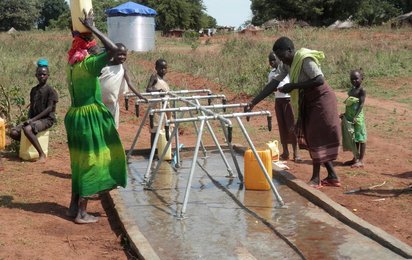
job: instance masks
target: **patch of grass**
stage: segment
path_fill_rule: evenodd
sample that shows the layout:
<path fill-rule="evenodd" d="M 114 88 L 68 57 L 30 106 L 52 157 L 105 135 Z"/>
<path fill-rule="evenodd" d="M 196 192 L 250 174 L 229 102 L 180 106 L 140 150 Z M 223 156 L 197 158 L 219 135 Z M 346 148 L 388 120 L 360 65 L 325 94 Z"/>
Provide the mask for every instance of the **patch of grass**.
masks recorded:
<path fill-rule="evenodd" d="M 343 172 L 343 174 L 351 177 L 355 177 L 359 175 L 368 175 L 368 172 L 364 170 L 358 169 L 360 170 L 347 170 Z"/>
<path fill-rule="evenodd" d="M 16 239 L 15 238 L 15 242 L 18 244 L 20 244 L 26 246 L 31 247 L 35 245 L 35 242 L 32 240 L 21 237 L 20 237 Z"/>
<path fill-rule="evenodd" d="M 144 68 L 141 64 L 142 59 L 148 60 L 154 63 L 157 58 L 164 58 L 168 61 L 170 70 L 203 77 L 230 89 L 233 93 L 244 93 L 248 95 L 254 95 L 260 91 L 266 83 L 269 69 L 267 57 L 276 38 L 282 35 L 288 36 L 294 41 L 296 48 L 304 47 L 324 51 L 326 58 L 322 63 L 322 69 L 327 80 L 333 88 L 345 90 L 350 86 L 349 70 L 362 67 L 366 78 L 364 82 L 369 96 L 396 100 L 400 102 L 411 103 L 412 84 L 410 80 L 412 69 L 409 65 L 412 58 L 412 44 L 408 30 L 393 30 L 383 27 L 374 27 L 339 31 L 317 28 L 304 28 L 283 30 L 265 31 L 261 37 L 242 36 L 237 34 L 230 34 L 222 40 L 215 41 L 213 37 L 206 44 L 202 44 L 196 39 L 189 38 L 185 39 L 156 37 L 156 50 L 144 53 L 130 52 L 127 63 L 133 81 L 140 91 L 144 91 L 151 72 Z M 70 104 L 70 100 L 66 82 L 67 54 L 71 44 L 71 35 L 69 31 L 33 31 L 13 34 L 0 33 L 0 49 L 3 53 L 0 57 L 0 79 L 2 86 L 9 90 L 20 90 L 11 95 L 22 104 L 28 104 L 30 89 L 38 83 L 34 75 L 36 61 L 40 58 L 48 58 L 50 66 L 50 77 L 48 82 L 58 90 L 59 100 L 57 107 L 57 115 L 64 115 Z M 11 123 L 17 122 L 21 115 L 18 105 L 13 105 L 10 113 Z M 403 77 L 402 86 L 390 86 L 378 84 L 384 79 L 396 82 L 396 77 Z M 64 132 L 63 118 L 58 118 L 56 132 Z M 174 86 L 178 89 L 190 87 L 188 83 L 181 86 Z M 195 39 L 198 46 L 192 46 Z"/>

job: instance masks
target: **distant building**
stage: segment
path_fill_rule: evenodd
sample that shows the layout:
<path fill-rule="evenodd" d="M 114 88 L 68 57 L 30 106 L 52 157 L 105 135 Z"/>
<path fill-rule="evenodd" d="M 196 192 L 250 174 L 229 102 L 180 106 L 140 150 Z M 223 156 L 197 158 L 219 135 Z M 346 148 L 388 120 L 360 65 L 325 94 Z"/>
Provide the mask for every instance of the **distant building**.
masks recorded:
<path fill-rule="evenodd" d="M 210 37 L 216 34 L 217 30 L 216 28 L 207 28 L 205 29 L 201 29 L 199 32 L 200 36 L 206 36 Z"/>
<path fill-rule="evenodd" d="M 183 37 L 183 35 L 185 31 L 186 30 L 180 29 L 172 29 L 167 32 L 163 34 L 163 36 L 168 37 Z"/>
<path fill-rule="evenodd" d="M 235 31 L 235 27 L 233 26 L 217 26 L 216 29 L 216 33 L 224 33 L 233 32 Z"/>
<path fill-rule="evenodd" d="M 246 28 L 242 29 L 239 33 L 244 34 L 248 34 L 255 35 L 261 31 L 263 30 L 260 27 L 252 25 L 248 25 Z"/>

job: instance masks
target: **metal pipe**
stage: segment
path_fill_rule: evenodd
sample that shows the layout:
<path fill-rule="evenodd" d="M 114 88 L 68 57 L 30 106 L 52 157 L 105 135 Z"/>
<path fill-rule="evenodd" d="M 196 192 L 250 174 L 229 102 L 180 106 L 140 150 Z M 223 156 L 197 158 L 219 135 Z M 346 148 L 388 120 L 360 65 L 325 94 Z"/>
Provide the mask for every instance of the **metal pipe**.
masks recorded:
<path fill-rule="evenodd" d="M 221 118 L 219 117 L 223 117 L 224 119 L 233 118 L 243 117 L 260 116 L 264 115 L 268 116 L 272 114 L 268 111 L 257 111 L 257 112 L 237 113 L 219 115 L 205 116 L 201 116 L 188 118 L 184 118 L 176 119 L 166 120 L 166 124 L 189 122 L 205 120 L 217 120 Z"/>
<path fill-rule="evenodd" d="M 129 160 L 131 154 L 134 148 L 137 143 L 138 137 L 139 137 L 142 130 L 144 126 L 144 124 L 149 114 L 149 108 L 145 113 L 142 121 L 135 136 L 130 149 L 128 153 L 127 154 L 127 160 Z"/>
<path fill-rule="evenodd" d="M 184 214 L 185 214 L 188 201 L 189 197 L 190 190 L 195 168 L 197 163 L 198 154 L 203 132 L 205 121 L 206 120 L 202 120 L 201 123 L 199 131 L 200 133 L 197 138 L 196 145 L 194 152 L 194 154 L 190 172 L 188 180 L 184 197 L 183 205 L 181 211 L 179 218 L 181 219 L 184 218 Z"/>
<path fill-rule="evenodd" d="M 160 117 L 157 128 L 156 132 L 155 137 L 149 158 L 149 163 L 144 176 L 144 182 L 146 182 L 148 177 L 149 177 L 150 171 L 152 165 L 155 152 L 157 144 L 159 138 L 160 130 L 161 127 L 163 122 L 163 118 L 166 116 L 164 111 L 160 115 Z M 161 108 L 166 108 L 168 103 L 167 101 L 163 103 L 163 107 Z"/>
<path fill-rule="evenodd" d="M 227 131 L 225 128 L 224 124 L 221 120 L 220 123 L 227 143 L 229 147 L 230 152 L 238 174 L 238 176 L 242 186 L 243 186 L 243 176 L 235 154 L 232 143 L 227 141 L 228 140 L 228 136 Z"/>
<path fill-rule="evenodd" d="M 240 103 L 238 104 L 218 104 L 207 106 L 202 106 L 198 105 L 190 107 L 179 107 L 167 108 L 164 110 L 157 109 L 153 109 L 153 113 L 168 112 L 180 112 L 197 110 L 201 111 L 201 108 L 208 109 L 223 109 L 224 112 L 226 109 L 227 108 L 232 108 L 245 107 L 249 104 L 245 103 Z"/>
<path fill-rule="evenodd" d="M 196 96 L 184 97 L 176 96 L 168 97 L 156 98 L 148 99 L 149 104 L 150 103 L 157 102 L 162 102 L 167 100 L 170 101 L 176 100 L 179 101 L 195 100 L 202 99 L 221 98 L 225 98 L 225 95 L 217 94 L 216 95 L 200 96 Z M 148 103 L 144 100 L 138 99 L 134 102 L 139 103 Z M 165 92 L 163 92 L 163 95 L 165 95 Z"/>
<path fill-rule="evenodd" d="M 230 166 L 226 158 L 222 149 L 216 136 L 209 121 L 206 121 L 206 125 L 209 132 L 215 144 L 218 149 L 223 161 L 224 161 L 225 164 L 228 172 L 229 173 L 229 177 L 233 177 L 233 171 Z M 200 105 L 199 101 L 197 99 L 197 104 Z M 204 116 L 205 112 L 202 111 L 201 112 Z"/>
<path fill-rule="evenodd" d="M 163 162 L 167 151 L 171 145 L 173 139 L 174 138 L 170 138 L 166 144 L 160 157 L 155 169 L 154 170 L 150 176 L 149 180 L 146 182 L 145 187 L 144 189 L 149 190 L 151 189 L 151 186 L 158 171 L 159 171 L 162 162 Z M 177 130 L 177 128 L 176 127 L 173 131 L 172 136 L 173 137 L 175 134 Z"/>
<path fill-rule="evenodd" d="M 246 139 L 258 163 L 260 167 L 263 172 L 265 177 L 269 184 L 281 208 L 282 207 L 283 207 L 285 203 L 283 201 L 275 186 L 272 181 L 260 157 L 257 152 L 255 147 L 246 130 L 240 118 L 236 116 L 236 120 L 237 120 Z"/>
<path fill-rule="evenodd" d="M 176 156 L 175 165 L 173 165 L 177 168 L 180 168 L 180 153 L 179 149 L 180 145 L 179 137 L 179 133 L 177 130 L 175 133 L 175 145 L 176 147 L 175 152 Z M 173 112 L 173 118 L 178 118 L 178 114 L 177 112 Z M 172 101 L 173 107 L 176 107 L 176 101 Z M 178 129 L 178 125 L 175 125 L 175 128 Z"/>
<path fill-rule="evenodd" d="M 197 106 L 196 104 L 190 101 L 191 100 L 207 99 L 212 98 L 225 98 L 225 95 L 215 95 L 201 96 L 181 97 L 177 96 L 172 93 L 171 95 L 174 97 L 168 97 L 152 99 L 149 99 L 149 103 L 155 102 L 168 101 L 174 101 L 172 100 L 181 101 L 191 105 L 195 107 Z M 231 125 L 233 124 L 228 120 L 218 115 L 218 119 L 225 121 L 226 124 Z M 200 107 L 199 109 L 209 114 L 215 114 L 214 112 Z M 143 103 L 141 102 L 147 103 L 143 100 L 136 100 L 137 103 Z"/>
<path fill-rule="evenodd" d="M 124 97 L 125 101 L 125 108 L 127 112 L 129 109 L 129 96 L 125 95 Z"/>
<path fill-rule="evenodd" d="M 203 93 L 208 93 L 212 94 L 212 91 L 208 89 L 201 89 L 197 90 L 178 90 L 163 92 L 164 91 L 153 92 L 149 92 L 139 93 L 143 96 L 154 96 L 172 94 L 184 94 Z M 137 97 L 135 93 L 131 92 L 129 92 L 123 95 L 126 97 Z"/>

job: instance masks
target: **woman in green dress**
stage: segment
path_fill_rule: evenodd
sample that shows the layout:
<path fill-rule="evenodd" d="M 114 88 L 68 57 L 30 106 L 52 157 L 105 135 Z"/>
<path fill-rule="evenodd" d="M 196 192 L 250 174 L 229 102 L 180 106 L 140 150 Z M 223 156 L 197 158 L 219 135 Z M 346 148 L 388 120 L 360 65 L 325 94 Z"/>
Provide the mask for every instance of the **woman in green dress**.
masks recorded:
<path fill-rule="evenodd" d="M 72 47 L 69 52 L 69 65 L 67 73 L 71 102 L 71 106 L 65 117 L 65 123 L 71 160 L 72 182 L 72 196 L 68 215 L 74 218 L 75 223 L 82 224 L 98 222 L 98 217 L 88 214 L 86 210 L 88 198 L 101 192 L 110 190 L 119 186 L 125 187 L 126 183 L 127 173 L 125 153 L 118 133 L 112 115 L 102 102 L 101 92 L 98 77 L 102 68 L 110 61 L 108 53 L 116 51 L 117 46 L 98 30 L 93 24 L 93 14 L 90 10 L 84 19 L 80 19 L 84 26 L 100 39 L 104 46 L 106 51 L 95 55 L 96 44 L 91 33 L 76 34 L 73 39 Z"/>

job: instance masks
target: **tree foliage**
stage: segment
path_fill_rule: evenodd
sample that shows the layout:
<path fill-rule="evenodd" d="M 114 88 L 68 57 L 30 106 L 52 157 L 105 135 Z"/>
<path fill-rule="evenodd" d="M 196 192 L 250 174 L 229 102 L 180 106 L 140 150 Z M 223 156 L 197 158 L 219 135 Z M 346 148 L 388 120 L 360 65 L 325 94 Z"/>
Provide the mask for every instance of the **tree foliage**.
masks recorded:
<path fill-rule="evenodd" d="M 69 7 L 66 1 L 64 0 L 42 0 L 40 1 L 41 7 L 40 17 L 38 19 L 38 28 L 44 30 L 50 24 L 50 20 L 58 20 L 59 17 L 64 13 L 68 13 L 70 12 Z"/>
<path fill-rule="evenodd" d="M 256 25 L 260 25 L 267 21 L 275 18 L 279 20 L 287 20 L 292 19 L 303 20 L 312 25 L 319 26 L 328 25 L 339 19 L 344 20 L 351 16 L 362 25 L 371 25 L 380 24 L 401 13 L 406 12 L 411 10 L 411 1 L 407 0 L 326 0 L 251 0 L 251 7 L 253 15 L 252 23 Z"/>
<path fill-rule="evenodd" d="M 142 0 L 141 3 L 150 7 L 156 10 L 158 14 L 156 17 L 156 25 L 157 29 L 162 31 L 167 32 L 172 29 L 192 29 L 197 30 L 201 28 L 209 27 L 211 25 L 216 24 L 216 20 L 212 17 L 208 16 L 204 11 L 203 0 Z"/>
<path fill-rule="evenodd" d="M 380 0 L 363 0 L 360 7 L 354 18 L 361 25 L 370 25 L 381 24 L 398 15 L 402 12 L 390 1 Z"/>
<path fill-rule="evenodd" d="M 117 6 L 122 4 L 126 2 L 128 2 L 128 0 L 92 0 L 93 9 L 95 16 L 95 23 L 96 27 L 103 31 L 107 31 L 107 16 L 105 13 L 106 10 Z"/>
<path fill-rule="evenodd" d="M 13 27 L 17 30 L 30 30 L 35 24 L 39 17 L 40 12 L 40 8 L 38 0 L 20 0 L 6 1 L 2 0 L 0 3 L 0 31 L 6 31 Z"/>
<path fill-rule="evenodd" d="M 66 0 L 20 0 L 4 1 L 0 1 L 0 30 L 7 30 L 14 26 L 18 30 L 30 30 L 36 23 L 40 29 L 55 28 L 61 29 L 70 28 L 71 23 L 70 10 Z M 175 28 L 197 30 L 201 28 L 207 28 L 216 26 L 216 20 L 205 12 L 205 8 L 203 4 L 203 0 L 141 0 L 136 2 L 143 4 L 156 10 L 158 14 L 156 17 L 156 28 L 165 32 Z M 101 31 L 107 31 L 107 16 L 105 13 L 106 9 L 112 8 L 128 1 L 129 0 L 92 0 L 93 9 L 95 14 L 95 24 Z"/>

